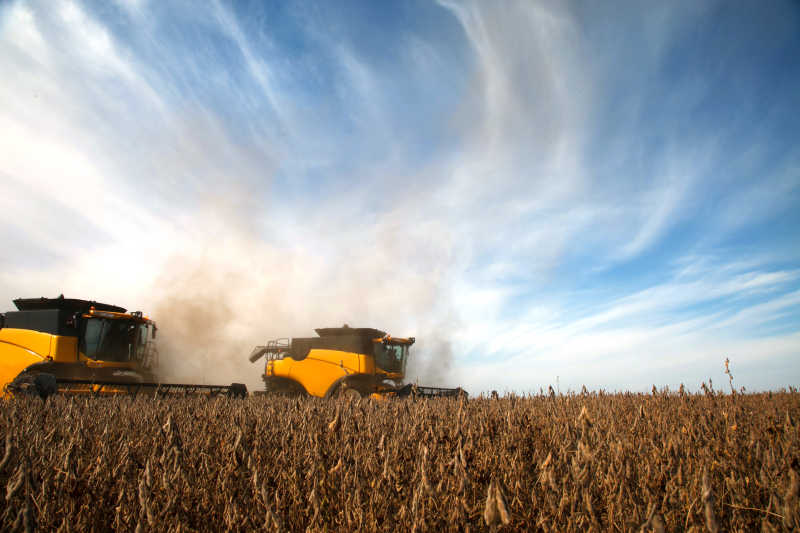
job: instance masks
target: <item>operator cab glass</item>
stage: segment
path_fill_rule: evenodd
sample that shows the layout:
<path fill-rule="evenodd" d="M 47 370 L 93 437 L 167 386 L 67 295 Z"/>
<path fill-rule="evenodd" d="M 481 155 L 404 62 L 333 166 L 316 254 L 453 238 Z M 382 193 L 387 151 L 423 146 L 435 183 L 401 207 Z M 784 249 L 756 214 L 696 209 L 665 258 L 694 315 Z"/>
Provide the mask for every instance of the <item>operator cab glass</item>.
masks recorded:
<path fill-rule="evenodd" d="M 84 355 L 91 359 L 107 361 L 126 362 L 140 360 L 144 357 L 147 344 L 148 332 L 148 326 L 134 321 L 94 317 L 83 320 L 80 348 Z"/>
<path fill-rule="evenodd" d="M 408 352 L 408 345 L 404 344 L 375 343 L 374 350 L 376 365 L 382 370 L 389 373 L 397 373 L 404 374 L 405 370 L 406 360 Z"/>

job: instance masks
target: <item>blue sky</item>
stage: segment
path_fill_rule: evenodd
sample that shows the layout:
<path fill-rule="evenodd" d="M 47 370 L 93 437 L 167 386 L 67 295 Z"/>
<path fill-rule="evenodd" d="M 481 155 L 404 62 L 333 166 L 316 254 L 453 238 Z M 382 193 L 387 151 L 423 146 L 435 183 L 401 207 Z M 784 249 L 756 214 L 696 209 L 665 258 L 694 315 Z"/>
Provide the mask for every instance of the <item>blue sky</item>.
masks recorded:
<path fill-rule="evenodd" d="M 208 381 L 236 379 L 257 387 L 259 370 L 245 361 L 251 346 L 273 337 L 310 335 L 312 328 L 346 323 L 418 337 L 411 373 L 421 384 L 463 385 L 470 390 L 533 391 L 548 385 L 634 390 L 725 381 L 723 361 L 729 357 L 736 385 L 756 390 L 800 383 L 800 124 L 800 14 L 796 2 L 415 2 L 119 2 L 8 2 L 0 5 L 0 298 L 59 294 L 103 300 L 150 312 L 161 325 L 163 357 L 177 378 Z"/>

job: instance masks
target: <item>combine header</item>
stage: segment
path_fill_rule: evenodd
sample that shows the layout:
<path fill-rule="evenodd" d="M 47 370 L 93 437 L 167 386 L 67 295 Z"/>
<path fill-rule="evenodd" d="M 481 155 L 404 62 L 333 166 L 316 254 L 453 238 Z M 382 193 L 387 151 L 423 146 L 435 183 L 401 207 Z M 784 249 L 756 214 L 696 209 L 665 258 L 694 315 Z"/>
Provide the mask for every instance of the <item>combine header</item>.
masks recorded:
<path fill-rule="evenodd" d="M 223 386 L 159 383 L 157 378 L 158 354 L 155 345 L 156 323 L 140 312 L 127 313 L 124 308 L 92 301 L 64 298 L 62 294 L 59 298 L 38 298 L 13 300 L 18 310 L 0 315 L 0 395 L 32 393 L 45 397 L 55 393 L 76 394 L 133 394 L 140 392 L 155 394 L 197 394 L 241 396 L 248 394 L 246 387 L 240 383 Z"/>
<path fill-rule="evenodd" d="M 466 391 L 460 387 L 456 388 L 446 388 L 422 386 L 418 386 L 411 384 L 409 384 L 399 389 L 396 393 L 399 396 L 407 396 L 427 398 L 456 397 L 467 397 L 468 395 Z"/>
<path fill-rule="evenodd" d="M 291 395 L 310 395 L 320 397 L 347 395 L 358 397 L 371 395 L 435 397 L 466 396 L 466 392 L 461 388 L 453 389 L 430 387 L 421 387 L 411 384 L 403 385 L 409 349 L 415 342 L 415 337 L 403 338 L 393 337 L 380 330 L 369 328 L 351 328 L 346 325 L 340 328 L 320 328 L 315 330 L 319 337 L 271 340 L 264 346 L 257 346 L 248 357 L 254 363 L 262 357 L 266 358 L 264 380 L 267 392 Z"/>
<path fill-rule="evenodd" d="M 89 394 L 93 395 L 116 394 L 121 393 L 134 396 L 140 393 L 157 397 L 161 396 L 200 395 L 238 397 L 242 398 L 248 395 L 247 387 L 243 384 L 234 383 L 230 385 L 204 385 L 132 382 L 128 383 L 116 382 L 100 382 L 96 380 L 88 380 L 72 379 L 72 380 L 56 382 L 56 392 L 70 394 Z"/>

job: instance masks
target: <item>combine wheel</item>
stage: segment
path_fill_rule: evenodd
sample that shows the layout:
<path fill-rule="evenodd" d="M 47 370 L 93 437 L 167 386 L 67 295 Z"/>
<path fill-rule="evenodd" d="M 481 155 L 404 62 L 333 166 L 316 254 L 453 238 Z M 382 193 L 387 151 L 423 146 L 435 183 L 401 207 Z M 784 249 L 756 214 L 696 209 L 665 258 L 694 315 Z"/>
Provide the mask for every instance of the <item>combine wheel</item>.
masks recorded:
<path fill-rule="evenodd" d="M 340 390 L 339 396 L 343 398 L 349 402 L 360 400 L 362 396 L 361 392 L 354 388 L 346 387 L 342 390 Z"/>
<path fill-rule="evenodd" d="M 38 373 L 34 379 L 34 386 L 37 394 L 43 399 L 44 399 L 58 392 L 56 377 L 52 374 L 48 373 Z"/>
<path fill-rule="evenodd" d="M 266 394 L 275 394 L 290 397 L 296 397 L 307 396 L 305 389 L 298 383 L 290 379 L 275 377 L 269 377 L 264 380 L 266 387 Z"/>
<path fill-rule="evenodd" d="M 41 372 L 39 373 L 23 373 L 19 376 L 11 383 L 7 385 L 8 390 L 17 393 L 33 395 L 37 395 L 41 398 L 44 399 L 58 392 L 56 377 L 53 374 Z"/>
<path fill-rule="evenodd" d="M 347 402 L 355 401 L 360 399 L 364 396 L 361 391 L 349 384 L 344 382 L 342 382 L 332 391 L 327 394 L 326 397 L 344 400 Z"/>
<path fill-rule="evenodd" d="M 228 392 L 229 397 L 242 398 L 246 398 L 248 394 L 247 388 L 245 384 L 239 383 L 232 383 Z"/>

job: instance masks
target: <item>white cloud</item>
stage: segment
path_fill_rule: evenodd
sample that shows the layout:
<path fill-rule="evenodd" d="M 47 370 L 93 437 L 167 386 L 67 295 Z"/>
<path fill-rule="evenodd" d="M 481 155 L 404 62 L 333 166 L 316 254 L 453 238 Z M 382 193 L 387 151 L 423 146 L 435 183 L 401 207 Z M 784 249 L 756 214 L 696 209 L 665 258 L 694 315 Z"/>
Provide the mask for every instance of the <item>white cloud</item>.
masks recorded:
<path fill-rule="evenodd" d="M 800 351 L 796 334 L 757 338 L 758 325 L 786 319 L 797 304 L 798 271 L 767 256 L 721 255 L 711 246 L 673 250 L 648 278 L 627 281 L 615 268 L 664 247 L 673 228 L 691 222 L 725 154 L 716 139 L 689 147 L 675 128 L 663 128 L 663 144 L 648 145 L 639 138 L 648 98 L 633 98 L 619 128 L 599 122 L 611 73 L 597 71 L 614 53 L 596 57 L 577 13 L 561 3 L 444 3 L 463 31 L 464 42 L 444 43 L 403 28 L 401 56 L 419 73 L 367 60 L 361 48 L 326 31 L 327 21 L 295 29 L 320 47 L 298 62 L 267 32 L 255 35 L 232 9 L 217 3 L 209 16 L 194 11 L 178 45 L 191 57 L 174 56 L 171 38 L 143 16 L 137 41 L 80 4 L 70 1 L 55 11 L 15 3 L 6 13 L 0 41 L 0 98 L 11 103 L 0 110 L 0 177 L 8 194 L 0 198 L 0 217 L 15 253 L 0 256 L 0 298 L 63 292 L 161 311 L 162 332 L 172 349 L 189 351 L 186 369 L 194 378 L 209 373 L 199 361 L 219 362 L 219 375 L 258 385 L 258 370 L 244 360 L 248 347 L 269 337 L 311 334 L 312 328 L 351 322 L 418 337 L 416 376 L 471 388 L 525 388 L 552 383 L 558 374 L 565 385 L 649 386 L 658 378 L 675 382 L 715 368 L 718 353 L 750 351 L 736 360 L 762 359 L 782 369 L 780 358 Z M 439 145 L 412 148 L 398 131 L 412 102 L 398 100 L 407 78 L 421 94 L 446 91 L 454 110 Z M 774 179 L 783 186 L 761 194 L 745 220 L 757 220 L 796 191 L 796 180 L 785 170 Z M 200 49 L 213 46 L 213 39 L 189 42 L 204 31 L 225 36 L 236 52 L 222 62 Z M 670 33 L 655 35 L 648 56 L 655 61 L 670 48 Z M 223 105 L 207 94 L 207 79 L 230 85 Z M 697 100 L 709 89 L 701 83 L 674 97 Z M 728 206 L 744 212 L 750 190 L 745 186 Z M 310 90 L 303 77 L 312 74 L 332 85 Z M 736 227 L 734 215 L 722 213 L 718 231 Z M 193 342 L 187 325 L 202 318 L 205 325 Z M 466 64 L 446 52 L 462 45 Z M 721 236 L 700 231 L 712 245 Z"/>
<path fill-rule="evenodd" d="M 49 51 L 44 39 L 36 24 L 35 16 L 31 9 L 20 3 L 18 3 L 10 7 L 5 19 L 2 23 L 3 39 L 17 49 L 17 53 L 22 52 L 29 55 L 31 59 L 45 66 L 49 61 Z"/>
<path fill-rule="evenodd" d="M 141 15 L 147 6 L 148 0 L 114 0 L 116 3 L 132 15 L 138 16 Z"/>

